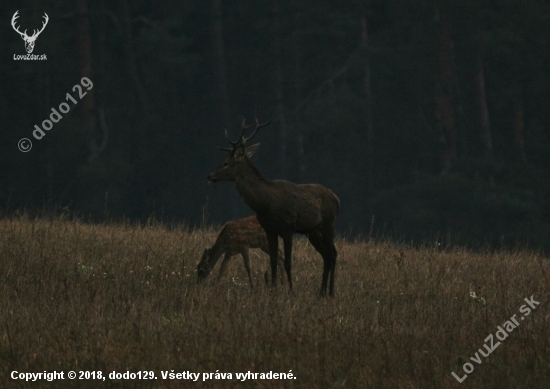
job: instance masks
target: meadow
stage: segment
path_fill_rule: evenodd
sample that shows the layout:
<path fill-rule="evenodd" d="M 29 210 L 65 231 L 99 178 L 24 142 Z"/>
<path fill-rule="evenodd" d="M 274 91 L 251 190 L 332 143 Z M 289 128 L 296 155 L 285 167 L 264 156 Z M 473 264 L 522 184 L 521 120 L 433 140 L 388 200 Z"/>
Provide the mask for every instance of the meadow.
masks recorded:
<path fill-rule="evenodd" d="M 94 224 L 63 216 L 34 219 L 25 216 L 0 218 L 0 388 L 413 388 L 547 388 L 550 381 L 550 330 L 549 291 L 550 263 L 545 256 L 532 250 L 478 251 L 428 244 L 421 248 L 377 239 L 337 239 L 336 298 L 318 298 L 322 271 L 322 260 L 305 238 L 295 237 L 293 269 L 294 290 L 291 294 L 286 286 L 266 287 L 263 274 L 270 259 L 258 249 L 251 252 L 254 286 L 251 290 L 241 257 L 234 257 L 224 278 L 215 284 L 219 263 L 205 283 L 197 284 L 196 267 L 204 248 L 212 246 L 218 228 L 208 227 L 192 229 L 182 225 L 116 223 Z M 487 358 L 479 354 L 489 335 L 494 334 L 515 314 L 519 323 Z M 32 382 L 11 379 L 12 372 L 65 371 L 65 380 Z M 108 374 L 153 371 L 157 380 L 111 380 Z M 236 379 L 236 373 L 291 373 L 295 379 Z M 66 374 L 70 371 L 102 372 L 107 380 L 68 380 Z M 162 379 L 161 373 L 201 373 L 199 380 Z M 539 304 L 525 317 L 520 309 L 532 295 Z M 451 373 L 464 378 L 466 362 L 474 368 L 461 384 Z M 215 373 L 232 373 L 232 379 L 215 379 Z M 214 373 L 213 378 L 203 382 L 203 373 Z"/>

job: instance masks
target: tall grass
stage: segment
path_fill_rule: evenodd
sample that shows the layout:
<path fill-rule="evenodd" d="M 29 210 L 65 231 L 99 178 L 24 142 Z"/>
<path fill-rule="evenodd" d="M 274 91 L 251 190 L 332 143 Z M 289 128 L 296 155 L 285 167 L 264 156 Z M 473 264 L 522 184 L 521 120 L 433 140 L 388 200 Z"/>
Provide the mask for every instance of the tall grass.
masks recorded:
<path fill-rule="evenodd" d="M 252 251 L 254 289 L 250 289 L 241 258 L 235 257 L 225 277 L 215 285 L 216 273 L 204 284 L 197 284 L 195 269 L 203 249 L 215 241 L 215 229 L 191 230 L 183 226 L 170 229 L 162 225 L 139 226 L 128 224 L 93 225 L 61 218 L 31 220 L 21 217 L 0 219 L 0 387 L 95 388 L 179 388 L 183 387 L 304 388 L 547 388 L 550 375 L 550 332 L 549 291 L 550 262 L 533 251 L 472 253 L 461 249 L 440 250 L 430 247 L 415 249 L 390 243 L 339 239 L 335 298 L 318 299 L 322 270 L 322 260 L 304 238 L 295 238 L 293 270 L 294 292 L 289 294 L 287 286 L 265 287 L 262 276 L 270 260 L 259 250 Z M 156 371 L 157 380 L 56 381 L 27 383 L 9 378 L 13 370 L 20 372 L 67 371 L 102 371 L 107 377 L 110 372 Z M 542 303 L 479 365 L 469 360 L 484 343 L 484 339 L 518 311 L 530 295 Z M 232 372 L 233 380 L 186 381 L 161 379 L 161 371 Z M 235 372 L 290 372 L 296 376 L 296 380 L 236 380 Z M 461 385 L 451 374 L 452 370 L 463 377 L 462 365 L 470 361 L 476 368 Z"/>

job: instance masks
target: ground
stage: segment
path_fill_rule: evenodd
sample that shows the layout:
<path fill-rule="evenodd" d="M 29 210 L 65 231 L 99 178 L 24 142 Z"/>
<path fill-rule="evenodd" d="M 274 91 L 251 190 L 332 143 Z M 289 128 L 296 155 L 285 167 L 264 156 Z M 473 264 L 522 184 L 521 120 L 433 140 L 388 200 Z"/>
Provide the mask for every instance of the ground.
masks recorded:
<path fill-rule="evenodd" d="M 204 248 L 214 243 L 216 228 L 190 229 L 184 226 L 115 224 L 92 224 L 60 217 L 52 219 L 30 219 L 25 216 L 0 219 L 0 289 L 0 388 L 69 388 L 179 388 L 183 387 L 256 388 L 547 388 L 550 371 L 550 318 L 548 294 L 550 262 L 540 253 L 518 249 L 506 252 L 473 251 L 436 245 L 420 248 L 378 240 L 337 238 L 336 298 L 319 298 L 323 261 L 305 239 L 296 236 L 293 265 L 294 292 L 289 294 L 288 286 L 266 287 L 262 273 L 268 268 L 268 256 L 256 249 L 251 256 L 255 286 L 251 291 L 241 257 L 234 258 L 225 277 L 215 285 L 219 264 L 204 284 L 196 283 L 196 266 Z M 12 374 L 63 371 L 66 379 L 45 384 L 11 379 Z M 237 379 L 236 373 L 292 373 L 292 379 Z M 68 371 L 101 372 L 105 380 L 67 380 Z M 497 347 L 497 331 L 515 314 L 519 323 Z M 155 380 L 110 379 L 110 372 L 154 374 Z M 172 373 L 201 373 L 197 382 L 162 377 Z M 538 302 L 525 317 L 526 298 Z M 496 348 L 487 358 L 484 346 L 492 340 Z"/>

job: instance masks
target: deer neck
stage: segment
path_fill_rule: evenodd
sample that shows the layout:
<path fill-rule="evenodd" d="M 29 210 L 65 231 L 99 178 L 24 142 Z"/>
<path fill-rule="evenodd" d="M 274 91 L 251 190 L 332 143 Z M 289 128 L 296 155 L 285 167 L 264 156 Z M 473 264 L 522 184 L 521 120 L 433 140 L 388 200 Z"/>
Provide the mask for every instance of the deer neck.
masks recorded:
<path fill-rule="evenodd" d="M 256 212 L 262 209 L 269 204 L 271 201 L 270 197 L 272 193 L 271 186 L 274 182 L 267 178 L 249 161 L 247 161 L 239 175 L 235 178 L 235 183 L 237 190 L 247 205 Z"/>
<path fill-rule="evenodd" d="M 225 247 L 222 246 L 224 245 L 217 242 L 212 246 L 211 250 L 209 260 L 212 269 L 214 267 L 219 259 L 225 251 Z"/>

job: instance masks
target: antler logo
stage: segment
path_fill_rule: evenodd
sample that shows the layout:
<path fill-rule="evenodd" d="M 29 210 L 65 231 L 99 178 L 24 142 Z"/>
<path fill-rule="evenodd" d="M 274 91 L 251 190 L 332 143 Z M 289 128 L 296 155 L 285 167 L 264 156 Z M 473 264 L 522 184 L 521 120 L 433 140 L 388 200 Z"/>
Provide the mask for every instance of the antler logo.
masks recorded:
<path fill-rule="evenodd" d="M 17 10 L 11 19 L 11 24 L 14 30 L 20 34 L 25 43 L 25 48 L 27 53 L 31 54 L 34 48 L 36 39 L 44 29 L 48 22 L 49 18 L 45 12 L 44 15 L 45 20 L 43 23 L 42 27 L 39 31 L 35 29 L 32 36 L 28 36 L 26 33 L 27 30 L 20 32 L 16 25 L 16 20 L 19 16 Z"/>

